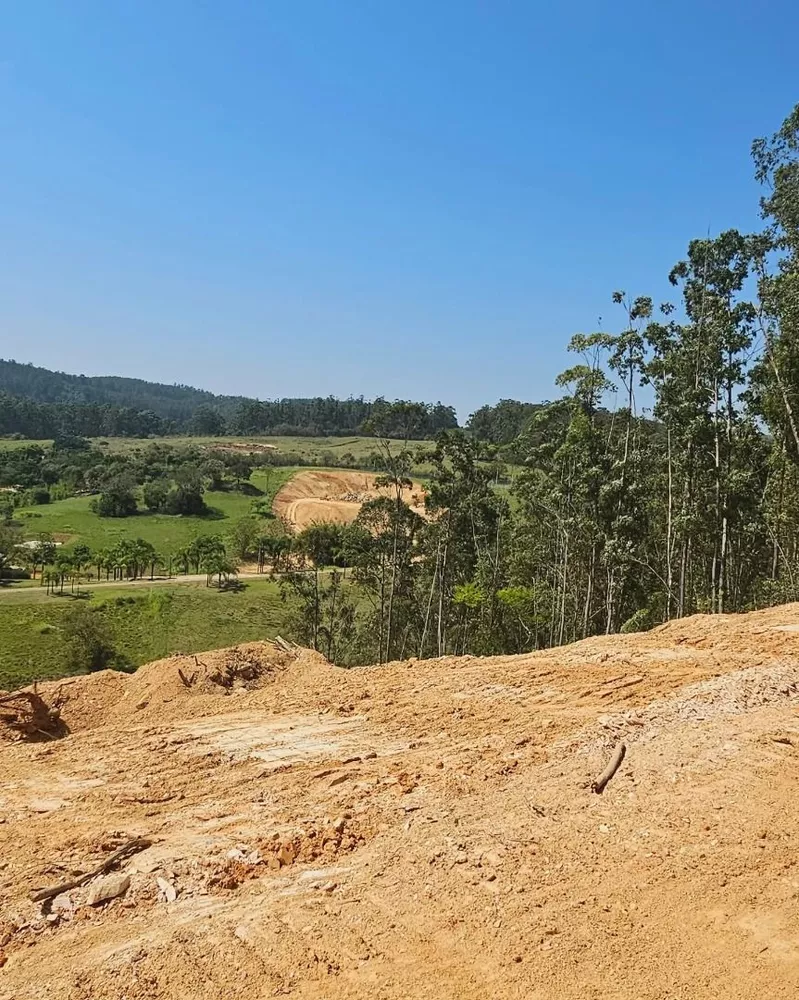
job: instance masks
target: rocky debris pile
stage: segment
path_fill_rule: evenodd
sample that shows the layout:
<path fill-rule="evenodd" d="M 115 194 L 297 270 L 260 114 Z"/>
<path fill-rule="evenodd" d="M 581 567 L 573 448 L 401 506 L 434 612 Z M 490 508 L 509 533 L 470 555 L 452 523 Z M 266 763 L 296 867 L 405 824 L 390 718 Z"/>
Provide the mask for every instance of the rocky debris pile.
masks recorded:
<path fill-rule="evenodd" d="M 233 889 L 248 879 L 258 877 L 268 870 L 276 872 L 294 865 L 314 862 L 318 864 L 332 863 L 342 854 L 351 852 L 365 845 L 375 831 L 375 821 L 362 816 L 355 818 L 351 812 L 345 812 L 340 817 L 326 819 L 321 822 L 310 820 L 293 830 L 284 832 L 275 832 L 267 839 L 260 841 L 252 851 L 243 844 L 227 852 L 223 864 L 210 876 L 208 888 Z"/>
<path fill-rule="evenodd" d="M 375 493 L 351 490 L 343 493 L 324 497 L 323 499 L 357 503 L 363 503 L 375 497 Z"/>
<path fill-rule="evenodd" d="M 378 817 L 365 812 L 356 817 L 348 810 L 338 818 L 308 819 L 301 825 L 276 832 L 266 838 L 229 847 L 217 844 L 198 857 L 170 857 L 160 845 L 141 838 L 126 840 L 118 834 L 103 835 L 96 841 L 92 853 L 106 855 L 94 868 L 86 860 L 86 846 L 74 845 L 62 858 L 45 868 L 57 884 L 50 888 L 30 885 L 29 902 L 0 920 L 0 968 L 5 963 L 10 952 L 37 942 L 40 938 L 74 922 L 95 922 L 124 916 L 130 912 L 228 892 L 253 879 L 274 875 L 293 866 L 314 862 L 318 867 L 335 862 L 338 857 L 364 846 L 377 830 Z M 315 888 L 330 892 L 336 887 L 320 867 Z M 60 884 L 65 872 L 73 876 Z"/>
<path fill-rule="evenodd" d="M 765 706 L 799 699 L 799 663 L 786 662 L 768 668 L 754 667 L 684 686 L 676 696 L 659 698 L 644 708 L 597 716 L 596 725 L 603 733 L 600 741 L 606 745 L 609 738 L 617 739 L 623 736 L 629 742 L 654 739 L 663 728 L 680 723 L 703 723 L 719 716 L 737 716 Z M 585 753 L 593 750 L 592 743 L 584 746 Z"/>

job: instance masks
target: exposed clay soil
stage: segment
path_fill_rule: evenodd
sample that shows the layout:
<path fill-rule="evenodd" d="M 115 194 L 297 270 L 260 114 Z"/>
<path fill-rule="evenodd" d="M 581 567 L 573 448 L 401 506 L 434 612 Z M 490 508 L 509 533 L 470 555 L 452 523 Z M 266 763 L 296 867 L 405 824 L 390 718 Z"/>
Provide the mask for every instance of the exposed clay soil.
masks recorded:
<path fill-rule="evenodd" d="M 348 671 L 332 667 L 317 654 L 256 643 L 199 655 L 170 657 L 128 676 L 108 673 L 38 687 L 45 700 L 60 692 L 66 737 L 38 742 L 0 741 L 0 999 L 61 998 L 80 1000 L 233 1000 L 279 996 L 306 998 L 613 1000 L 788 1000 L 799 991 L 799 604 L 744 616 L 688 619 L 641 635 L 596 639 L 531 656 L 413 661 Z M 89 870 L 134 836 L 153 841 L 119 864 L 127 889 L 111 902 L 87 905 L 100 879 L 62 894 L 44 909 L 29 894 Z M 600 797 L 589 787 L 622 739 L 628 747 L 625 761 Z"/>
<path fill-rule="evenodd" d="M 273 511 L 293 530 L 298 531 L 315 522 L 350 523 L 356 519 L 363 503 L 381 495 L 391 495 L 389 490 L 376 487 L 376 477 L 368 473 L 352 471 L 325 471 L 313 470 L 298 473 L 278 491 L 273 502 Z M 423 487 L 417 483 L 409 490 L 404 491 L 403 499 L 419 513 L 423 512 L 424 494 Z"/>

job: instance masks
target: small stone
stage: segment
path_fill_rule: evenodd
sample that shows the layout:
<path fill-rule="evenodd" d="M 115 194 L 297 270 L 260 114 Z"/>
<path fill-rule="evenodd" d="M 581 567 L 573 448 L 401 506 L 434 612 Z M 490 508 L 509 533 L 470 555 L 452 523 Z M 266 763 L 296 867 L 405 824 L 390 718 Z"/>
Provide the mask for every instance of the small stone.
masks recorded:
<path fill-rule="evenodd" d="M 101 879 L 91 887 L 86 901 L 87 905 L 94 906 L 104 903 L 124 895 L 130 886 L 130 877 L 122 874 L 114 874 Z"/>
<path fill-rule="evenodd" d="M 293 864 L 295 857 L 295 851 L 293 845 L 286 843 L 281 846 L 277 856 L 281 865 L 287 866 Z"/>
<path fill-rule="evenodd" d="M 51 909 L 53 913 L 71 916 L 75 910 L 75 905 L 71 897 L 68 893 L 62 893 L 52 899 L 51 905 Z"/>
<path fill-rule="evenodd" d="M 157 877 L 157 884 L 167 903 L 172 903 L 176 901 L 177 897 L 177 889 L 172 883 L 161 877 Z"/>

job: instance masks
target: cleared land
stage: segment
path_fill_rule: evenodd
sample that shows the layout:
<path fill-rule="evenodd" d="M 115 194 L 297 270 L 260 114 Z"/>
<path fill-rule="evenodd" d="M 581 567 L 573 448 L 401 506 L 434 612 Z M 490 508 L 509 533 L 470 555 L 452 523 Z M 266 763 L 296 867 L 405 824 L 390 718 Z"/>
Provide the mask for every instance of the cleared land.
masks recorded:
<path fill-rule="evenodd" d="M 347 671 L 332 667 L 316 654 L 258 644 L 154 663 L 131 676 L 104 673 L 41 689 L 47 699 L 60 690 L 65 737 L 37 744 L 6 743 L 0 789 L 3 837 L 0 998 L 34 1000 L 59 996 L 88 1000 L 276 997 L 450 1000 L 495 998 L 789 1000 L 799 987 L 796 831 L 799 821 L 799 605 L 744 616 L 688 619 L 642 635 L 596 639 L 531 656 L 414 661 Z M 136 836 L 150 840 L 121 862 L 116 887 L 98 877 L 55 898 L 47 916 L 30 894 L 90 870 Z M 622 740 L 627 756 L 601 797 L 590 788 Z M 90 904 L 103 890 L 122 893 L 109 902 Z"/>
<path fill-rule="evenodd" d="M 272 509 L 292 530 L 300 530 L 312 523 L 323 521 L 341 523 L 350 523 L 356 519 L 363 503 L 375 497 L 392 495 L 390 490 L 376 487 L 376 477 L 370 473 L 343 471 L 305 470 L 299 472 L 284 484 L 275 496 Z M 424 488 L 418 483 L 410 490 L 404 491 L 403 499 L 419 512 L 423 512 Z"/>

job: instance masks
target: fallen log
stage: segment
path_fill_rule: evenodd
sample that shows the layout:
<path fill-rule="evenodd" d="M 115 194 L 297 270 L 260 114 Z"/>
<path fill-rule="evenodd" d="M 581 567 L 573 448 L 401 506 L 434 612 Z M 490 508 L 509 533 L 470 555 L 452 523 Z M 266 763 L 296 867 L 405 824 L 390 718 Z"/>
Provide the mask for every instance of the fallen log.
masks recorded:
<path fill-rule="evenodd" d="M 626 752 L 626 745 L 620 742 L 611 760 L 607 766 L 597 779 L 591 785 L 592 791 L 597 794 L 601 794 L 608 783 L 614 776 L 624 759 Z"/>
<path fill-rule="evenodd" d="M 145 838 L 135 838 L 123 844 L 99 865 L 88 872 L 71 880 L 49 888 L 45 888 L 31 892 L 31 899 L 35 902 L 46 902 L 65 892 L 80 887 L 99 875 L 105 874 L 117 863 L 127 857 L 151 846 L 152 841 Z"/>

